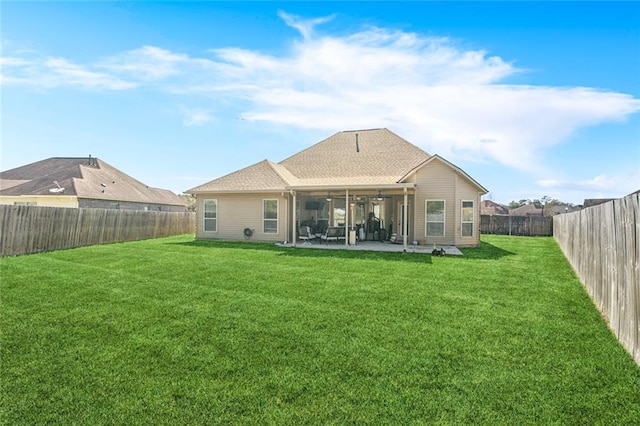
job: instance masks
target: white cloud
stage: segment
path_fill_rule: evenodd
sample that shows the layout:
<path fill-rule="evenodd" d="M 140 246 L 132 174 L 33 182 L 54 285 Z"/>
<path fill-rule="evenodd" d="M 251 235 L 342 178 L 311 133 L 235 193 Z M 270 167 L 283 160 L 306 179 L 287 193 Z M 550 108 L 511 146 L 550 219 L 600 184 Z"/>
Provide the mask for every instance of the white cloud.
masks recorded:
<path fill-rule="evenodd" d="M 541 150 L 560 143 L 579 128 L 623 119 L 640 110 L 640 101 L 629 95 L 580 87 L 549 87 L 500 84 L 504 79 L 521 71 L 508 62 L 482 51 L 464 50 L 447 38 L 421 36 L 411 33 L 374 28 L 343 37 L 306 37 L 293 45 L 290 55 L 283 57 L 270 56 L 242 49 L 224 49 L 213 51 L 224 65 L 218 68 L 221 78 L 230 85 L 220 91 L 251 100 L 252 105 L 242 116 L 247 119 L 326 131 L 383 126 L 391 128 L 432 153 L 478 160 L 492 160 L 522 170 L 535 171 L 539 169 L 538 155 Z"/>
<path fill-rule="evenodd" d="M 523 171 L 540 170 L 539 156 L 542 151 L 565 140 L 580 128 L 624 119 L 640 110 L 640 100 L 630 95 L 584 87 L 523 86 L 504 83 L 505 79 L 522 71 L 511 62 L 481 50 L 470 50 L 449 39 L 381 28 L 367 28 L 345 36 L 318 35 L 317 26 L 334 18 L 303 19 L 280 11 L 285 23 L 301 32 L 302 39 L 293 42 L 289 51 L 281 55 L 271 55 L 235 47 L 213 49 L 210 57 L 199 57 L 147 45 L 82 66 L 62 58 L 21 63 L 20 55 L 12 55 L 3 69 L 2 84 L 29 84 L 41 87 L 76 86 L 83 88 L 117 90 L 146 86 L 177 95 L 200 94 L 227 106 L 238 100 L 245 108 L 241 118 L 333 133 L 338 130 L 376 127 L 388 127 L 430 152 L 456 160 L 460 158 L 497 162 Z M 205 110 L 185 113 L 185 125 L 199 125 L 212 119 Z"/>
<path fill-rule="evenodd" d="M 129 76 L 129 78 L 141 80 L 160 80 L 183 73 L 181 67 L 192 61 L 187 55 L 173 53 L 164 49 L 152 46 L 144 46 L 141 48 L 132 50 L 106 59 L 100 62 L 98 66 L 117 74 L 123 74 Z"/>
<path fill-rule="evenodd" d="M 92 88 L 118 90 L 129 89 L 135 87 L 135 83 L 126 81 L 114 76 L 104 73 L 91 71 L 80 65 L 75 64 L 61 58 L 49 58 L 44 63 L 44 67 L 50 72 L 48 80 L 45 78 L 45 85 L 56 86 L 60 85 L 71 86 L 79 86 L 87 88 Z"/>
<path fill-rule="evenodd" d="M 636 173 L 628 176 L 610 176 L 602 174 L 598 175 L 591 179 L 581 180 L 561 180 L 551 179 L 539 180 L 538 184 L 544 188 L 573 191 L 582 191 L 586 190 L 595 193 L 616 193 L 623 195 L 633 192 L 640 189 L 640 173 Z"/>
<path fill-rule="evenodd" d="M 29 65 L 29 61 L 26 60 L 22 58 L 12 57 L 1 57 L 0 60 L 0 65 L 1 67 L 14 66 L 25 66 Z"/>
<path fill-rule="evenodd" d="M 325 17 L 310 19 L 304 19 L 300 17 L 295 15 L 289 14 L 283 11 L 278 11 L 278 14 L 288 26 L 292 27 L 298 30 L 305 39 L 309 39 L 313 35 L 314 27 L 321 24 L 325 23 L 334 19 L 336 15 L 332 15 Z"/>
<path fill-rule="evenodd" d="M 183 124 L 188 127 L 198 126 L 203 125 L 214 120 L 216 118 L 208 110 L 202 109 L 197 108 L 193 109 L 182 107 L 183 117 Z"/>
<path fill-rule="evenodd" d="M 14 57 L 1 57 L 2 73 L 0 80 L 3 85 L 16 84 L 32 86 L 43 89 L 68 86 L 89 89 L 122 90 L 135 88 L 137 84 L 132 81 L 128 81 L 110 73 L 95 71 L 86 66 L 74 63 L 64 58 L 51 57 L 36 59 L 30 59 Z"/>

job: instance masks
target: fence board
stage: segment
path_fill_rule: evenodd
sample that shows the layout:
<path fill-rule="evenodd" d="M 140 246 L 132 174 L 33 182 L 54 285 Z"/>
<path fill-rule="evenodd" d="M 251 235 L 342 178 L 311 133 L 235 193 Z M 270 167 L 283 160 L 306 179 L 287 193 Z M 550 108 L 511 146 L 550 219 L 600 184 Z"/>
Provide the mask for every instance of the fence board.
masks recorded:
<path fill-rule="evenodd" d="M 195 214 L 190 212 L 179 213 L 173 212 L 151 212 L 127 210 L 81 209 L 49 207 L 0 205 L 0 256 L 8 256 L 92 245 L 144 239 L 166 236 L 195 233 Z"/>
<path fill-rule="evenodd" d="M 553 218 L 546 216 L 522 216 L 500 215 L 481 215 L 481 234 L 511 235 L 526 236 L 549 236 L 553 235 Z"/>
<path fill-rule="evenodd" d="M 597 307 L 601 310 L 618 339 L 640 365 L 640 194 L 636 193 L 624 198 L 572 213 L 554 216 L 554 237 Z"/>

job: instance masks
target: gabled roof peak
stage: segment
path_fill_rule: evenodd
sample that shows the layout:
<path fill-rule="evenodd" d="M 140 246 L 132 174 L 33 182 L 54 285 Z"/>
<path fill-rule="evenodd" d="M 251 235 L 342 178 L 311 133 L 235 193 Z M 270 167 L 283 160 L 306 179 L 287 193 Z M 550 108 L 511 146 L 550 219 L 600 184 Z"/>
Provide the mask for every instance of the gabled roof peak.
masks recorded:
<path fill-rule="evenodd" d="M 370 128 L 368 129 L 351 130 L 347 130 L 340 132 L 343 133 L 348 133 L 361 132 L 374 131 L 385 130 L 389 130 L 385 128 Z"/>

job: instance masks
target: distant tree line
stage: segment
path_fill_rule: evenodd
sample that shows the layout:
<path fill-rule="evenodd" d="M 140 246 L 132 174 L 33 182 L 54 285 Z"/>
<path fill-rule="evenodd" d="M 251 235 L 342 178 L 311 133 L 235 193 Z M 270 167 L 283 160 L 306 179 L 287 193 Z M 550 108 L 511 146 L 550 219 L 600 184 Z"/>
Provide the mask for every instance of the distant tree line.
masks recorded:
<path fill-rule="evenodd" d="M 569 203 L 561 201 L 557 199 L 552 199 L 547 196 L 545 196 L 539 199 L 522 199 L 518 201 L 512 201 L 506 206 L 510 209 L 514 209 L 526 205 L 533 204 L 537 208 L 543 209 L 545 206 L 549 206 L 575 207 L 574 203 Z"/>

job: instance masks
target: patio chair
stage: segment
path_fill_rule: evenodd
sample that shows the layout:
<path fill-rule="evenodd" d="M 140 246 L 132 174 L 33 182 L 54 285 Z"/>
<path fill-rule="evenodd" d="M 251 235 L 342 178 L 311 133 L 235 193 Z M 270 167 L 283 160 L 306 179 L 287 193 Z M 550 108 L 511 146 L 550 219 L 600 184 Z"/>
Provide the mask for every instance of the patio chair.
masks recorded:
<path fill-rule="evenodd" d="M 343 228 L 335 227 L 328 227 L 326 231 L 321 237 L 322 240 L 326 240 L 325 241 L 328 246 L 329 241 L 336 241 L 336 243 L 339 239 L 344 238 L 344 230 Z"/>
<path fill-rule="evenodd" d="M 299 229 L 299 233 L 298 237 L 299 239 L 304 241 L 302 245 L 312 245 L 311 240 L 313 240 L 317 237 L 312 233 L 310 227 L 308 226 L 300 226 Z"/>

